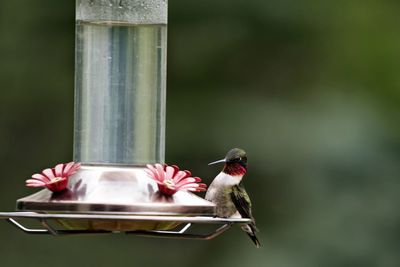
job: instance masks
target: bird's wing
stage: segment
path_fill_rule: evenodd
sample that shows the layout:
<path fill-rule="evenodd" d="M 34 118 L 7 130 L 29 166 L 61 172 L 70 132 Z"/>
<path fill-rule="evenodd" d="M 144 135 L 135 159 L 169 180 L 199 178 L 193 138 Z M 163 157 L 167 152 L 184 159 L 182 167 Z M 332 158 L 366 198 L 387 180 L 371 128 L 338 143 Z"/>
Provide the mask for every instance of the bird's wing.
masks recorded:
<path fill-rule="evenodd" d="M 256 234 L 258 231 L 253 215 L 251 213 L 251 203 L 250 198 L 246 191 L 247 190 L 243 188 L 245 187 L 240 183 L 240 184 L 233 186 L 232 189 L 231 198 L 242 218 L 249 218 L 251 219 L 251 223 L 242 226 L 242 228 L 247 234 L 258 248 L 261 246 L 260 242 L 257 237 Z"/>
<path fill-rule="evenodd" d="M 252 215 L 251 208 L 251 202 L 249 197 L 243 185 L 241 183 L 238 185 L 233 186 L 231 194 L 231 198 L 234 204 L 240 215 L 244 218 L 249 218 L 253 221 L 249 224 L 243 225 L 242 228 L 248 235 L 257 247 L 260 247 L 261 245 L 255 233 L 259 231 L 255 225 L 255 221 Z"/>
<path fill-rule="evenodd" d="M 232 187 L 231 198 L 234 204 L 240 215 L 244 218 L 251 218 L 254 224 L 254 219 L 252 215 L 251 208 L 251 202 L 249 197 L 243 185 L 241 183 Z"/>

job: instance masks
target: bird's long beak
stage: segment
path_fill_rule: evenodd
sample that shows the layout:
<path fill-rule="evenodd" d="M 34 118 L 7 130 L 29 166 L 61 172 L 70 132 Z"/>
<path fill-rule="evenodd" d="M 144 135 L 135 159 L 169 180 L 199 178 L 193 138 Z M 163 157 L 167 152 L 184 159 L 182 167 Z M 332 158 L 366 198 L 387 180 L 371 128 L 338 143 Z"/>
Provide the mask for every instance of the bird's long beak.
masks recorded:
<path fill-rule="evenodd" d="M 212 162 L 208 164 L 209 166 L 212 165 L 220 163 L 225 163 L 226 161 L 226 159 L 223 159 L 219 160 Z"/>

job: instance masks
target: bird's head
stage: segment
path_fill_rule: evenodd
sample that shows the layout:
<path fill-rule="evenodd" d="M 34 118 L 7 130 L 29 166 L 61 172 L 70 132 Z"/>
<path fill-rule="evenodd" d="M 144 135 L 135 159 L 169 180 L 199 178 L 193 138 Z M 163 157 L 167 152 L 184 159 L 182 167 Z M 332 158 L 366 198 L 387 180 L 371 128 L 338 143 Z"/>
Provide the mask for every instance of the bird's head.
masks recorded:
<path fill-rule="evenodd" d="M 225 163 L 223 171 L 228 174 L 233 175 L 242 175 L 246 173 L 247 169 L 247 156 L 245 151 L 241 149 L 237 148 L 233 148 L 226 154 L 225 158 L 220 160 L 209 163 L 208 165 L 212 165 L 220 163 Z"/>

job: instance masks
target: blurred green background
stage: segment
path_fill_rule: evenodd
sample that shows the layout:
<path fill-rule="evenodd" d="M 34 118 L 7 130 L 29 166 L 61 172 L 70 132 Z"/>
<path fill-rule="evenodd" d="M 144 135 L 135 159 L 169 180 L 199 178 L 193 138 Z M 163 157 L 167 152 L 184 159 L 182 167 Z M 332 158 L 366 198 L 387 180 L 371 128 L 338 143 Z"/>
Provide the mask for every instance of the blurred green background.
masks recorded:
<path fill-rule="evenodd" d="M 219 0 L 176 0 L 169 3 L 167 138 L 166 160 L 191 170 L 209 183 L 220 169 L 207 167 L 207 162 L 221 158 L 231 147 L 243 147 L 249 154 L 249 170 L 244 183 L 252 198 L 263 248 L 257 250 L 238 227 L 211 241 L 182 241 L 162 239 L 150 239 L 121 235 L 62 238 L 26 235 L 0 220 L 0 266 L 7 266 L 178 266 L 305 266 L 374 266 L 387 267 L 400 265 L 400 178 L 400 120 L 400 2 L 388 0 L 371 1 Z M 0 0 L 0 167 L 0 211 L 13 211 L 16 199 L 36 191 L 24 187 L 24 180 L 33 173 L 59 162 L 71 161 L 72 156 L 74 61 L 74 0 Z"/>

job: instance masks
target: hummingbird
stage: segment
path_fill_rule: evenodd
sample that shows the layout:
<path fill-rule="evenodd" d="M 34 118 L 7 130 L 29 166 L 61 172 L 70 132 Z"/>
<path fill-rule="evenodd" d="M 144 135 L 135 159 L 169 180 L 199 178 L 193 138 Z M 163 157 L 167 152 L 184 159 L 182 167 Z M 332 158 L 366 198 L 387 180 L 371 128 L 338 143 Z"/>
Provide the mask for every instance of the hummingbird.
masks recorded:
<path fill-rule="evenodd" d="M 208 165 L 212 165 L 220 163 L 224 163 L 224 166 L 222 170 L 214 179 L 210 185 L 206 193 L 205 199 L 216 204 L 216 213 L 218 217 L 228 218 L 240 215 L 243 218 L 251 218 L 251 223 L 242 226 L 242 230 L 246 232 L 250 238 L 259 249 L 260 243 L 256 235 L 257 229 L 254 218 L 251 211 L 251 201 L 243 185 L 242 179 L 247 171 L 247 156 L 244 150 L 237 148 L 233 148 L 226 154 L 225 158 L 220 160 L 209 163 Z"/>

